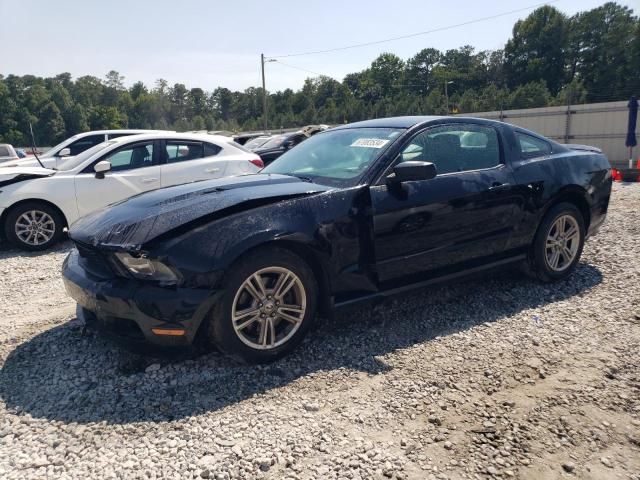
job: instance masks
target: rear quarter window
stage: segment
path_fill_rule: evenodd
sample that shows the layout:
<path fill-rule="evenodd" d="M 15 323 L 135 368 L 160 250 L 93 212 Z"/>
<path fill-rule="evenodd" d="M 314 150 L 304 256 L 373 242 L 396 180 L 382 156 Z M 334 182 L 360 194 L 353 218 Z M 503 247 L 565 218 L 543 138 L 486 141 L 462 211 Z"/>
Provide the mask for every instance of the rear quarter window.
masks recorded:
<path fill-rule="evenodd" d="M 515 133 L 520 150 L 521 156 L 523 158 L 533 158 L 545 156 L 551 154 L 552 150 L 551 145 L 547 142 L 539 138 L 520 132 Z"/>
<path fill-rule="evenodd" d="M 204 143 L 204 157 L 208 157 L 217 155 L 222 149 L 220 146 L 210 143 Z M 239 144 L 236 145 L 240 146 Z"/>

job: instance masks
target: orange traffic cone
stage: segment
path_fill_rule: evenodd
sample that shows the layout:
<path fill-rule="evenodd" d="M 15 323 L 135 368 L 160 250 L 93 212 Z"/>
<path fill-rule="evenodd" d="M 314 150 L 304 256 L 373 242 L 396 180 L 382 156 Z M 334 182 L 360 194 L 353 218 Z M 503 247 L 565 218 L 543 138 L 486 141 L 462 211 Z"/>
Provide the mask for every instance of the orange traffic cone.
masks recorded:
<path fill-rule="evenodd" d="M 611 169 L 612 176 L 612 180 L 617 182 L 621 182 L 622 181 L 622 177 L 621 173 L 618 169 L 614 168 Z"/>

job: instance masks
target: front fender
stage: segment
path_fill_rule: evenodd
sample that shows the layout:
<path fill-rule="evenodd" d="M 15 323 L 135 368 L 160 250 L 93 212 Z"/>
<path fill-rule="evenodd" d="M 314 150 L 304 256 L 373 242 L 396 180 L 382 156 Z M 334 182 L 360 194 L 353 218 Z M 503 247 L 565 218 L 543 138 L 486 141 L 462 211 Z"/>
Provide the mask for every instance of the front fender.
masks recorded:
<path fill-rule="evenodd" d="M 157 247 L 148 249 L 154 257 L 163 259 L 185 271 L 194 274 L 205 274 L 209 272 L 225 270 L 245 252 L 266 243 L 282 240 L 293 242 L 319 250 L 330 250 L 329 242 L 319 232 L 317 219 L 304 208 L 304 203 L 293 200 L 260 207 L 219 219 L 197 227 L 174 238 L 160 243 Z"/>

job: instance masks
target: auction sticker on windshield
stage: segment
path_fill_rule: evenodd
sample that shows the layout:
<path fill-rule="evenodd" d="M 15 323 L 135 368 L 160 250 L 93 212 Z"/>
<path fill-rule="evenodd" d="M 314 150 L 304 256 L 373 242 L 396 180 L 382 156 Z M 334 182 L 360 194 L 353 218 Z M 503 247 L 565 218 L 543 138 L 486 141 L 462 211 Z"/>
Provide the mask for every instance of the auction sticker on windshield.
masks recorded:
<path fill-rule="evenodd" d="M 361 138 L 349 145 L 353 147 L 357 147 L 374 148 L 379 149 L 386 145 L 390 141 L 387 139 L 365 138 Z"/>

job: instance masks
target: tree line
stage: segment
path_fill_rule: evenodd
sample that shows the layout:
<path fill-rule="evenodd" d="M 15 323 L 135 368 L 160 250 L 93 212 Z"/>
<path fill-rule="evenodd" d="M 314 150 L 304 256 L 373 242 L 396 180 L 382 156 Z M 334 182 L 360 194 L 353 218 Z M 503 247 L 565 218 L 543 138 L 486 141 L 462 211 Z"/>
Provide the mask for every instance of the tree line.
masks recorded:
<path fill-rule="evenodd" d="M 406 61 L 391 53 L 383 53 L 364 70 L 346 75 L 341 82 L 328 76 L 308 78 L 297 92 L 290 89 L 267 94 L 270 128 L 291 127 L 315 123 L 334 124 L 394 115 L 461 113 L 628 99 L 631 94 L 640 94 L 640 21 L 631 8 L 609 2 L 601 6 L 569 17 L 552 6 L 541 6 L 524 19 L 516 22 L 504 49 L 478 52 L 471 45 L 443 52 L 433 48 L 424 48 Z M 179 130 L 259 130 L 262 125 L 263 89 L 251 87 L 241 92 L 219 87 L 211 92 L 179 83 L 170 86 L 166 80 L 159 79 L 151 89 L 140 81 L 125 88 L 124 77 L 111 70 L 104 79 L 86 75 L 75 79 L 67 72 L 45 79 L 31 75 L 0 75 L 0 141 L 21 145 L 28 144 L 29 123 L 33 124 L 39 145 L 51 145 L 71 135 L 88 130 L 123 128 L 147 128 Z"/>

